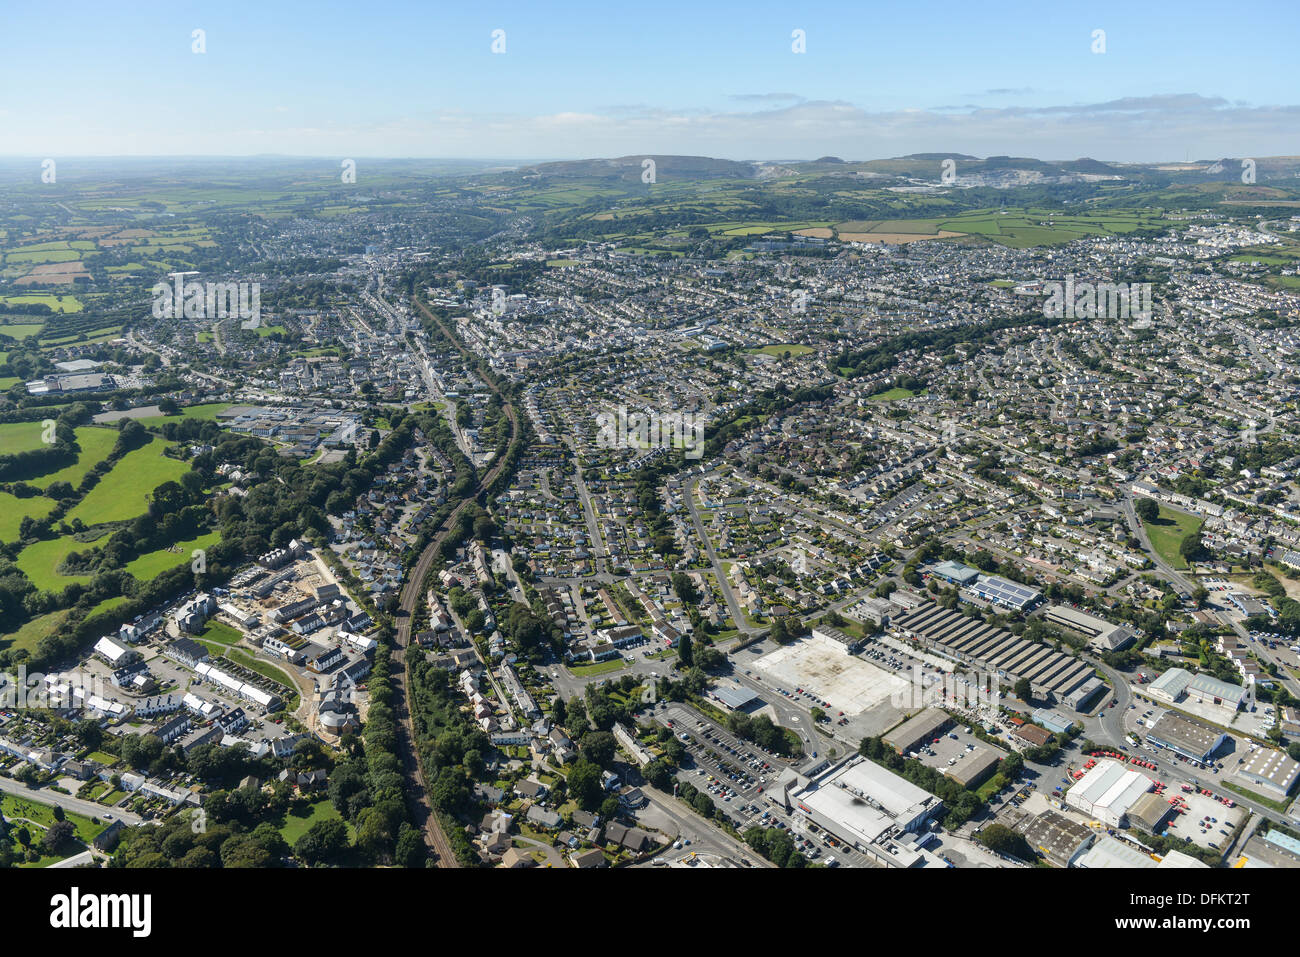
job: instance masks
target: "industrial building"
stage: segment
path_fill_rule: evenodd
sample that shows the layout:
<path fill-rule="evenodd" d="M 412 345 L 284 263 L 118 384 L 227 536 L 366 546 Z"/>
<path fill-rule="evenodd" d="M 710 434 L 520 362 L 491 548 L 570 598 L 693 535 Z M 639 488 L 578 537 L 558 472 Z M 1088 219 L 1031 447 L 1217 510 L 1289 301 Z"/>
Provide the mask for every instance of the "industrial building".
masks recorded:
<path fill-rule="evenodd" d="M 1032 607 L 1039 600 L 1041 593 L 1039 589 L 1008 580 L 999 576 L 981 573 L 978 569 L 953 561 L 942 561 L 929 570 L 932 575 L 968 591 L 973 595 L 985 601 L 1022 611 Z"/>
<path fill-rule="evenodd" d="M 1045 857 L 1051 863 L 1059 867 L 1068 867 L 1089 848 L 1097 834 L 1093 830 L 1059 813 L 1049 810 L 1035 817 L 1022 831 L 1028 843 Z"/>
<path fill-rule="evenodd" d="M 1050 709 L 1037 709 L 1031 714 L 1034 722 L 1051 732 L 1059 734 L 1068 732 L 1075 722 L 1067 716 L 1058 711 Z"/>
<path fill-rule="evenodd" d="M 968 788 L 977 786 L 996 769 L 999 762 L 1004 755 L 997 750 L 981 744 L 975 746 L 973 750 L 962 755 L 953 766 L 939 770 L 960 785 Z"/>
<path fill-rule="evenodd" d="M 812 636 L 831 641 L 839 645 L 848 653 L 854 653 L 861 646 L 861 640 L 834 628 L 822 625 L 817 625 L 812 630 Z"/>
<path fill-rule="evenodd" d="M 1190 759 L 1204 763 L 1223 743 L 1227 737 L 1226 733 L 1166 710 L 1148 731 L 1146 737 L 1149 744 L 1169 749 Z"/>
<path fill-rule="evenodd" d="M 1085 773 L 1065 794 L 1066 804 L 1110 827 L 1123 827 L 1127 822 L 1127 812 L 1153 785 L 1148 777 L 1113 760 L 1103 759 Z"/>
<path fill-rule="evenodd" d="M 1087 637 L 1091 647 L 1098 651 L 1116 651 L 1125 648 L 1135 640 L 1136 635 L 1132 626 L 1125 624 L 1115 624 L 1065 605 L 1056 604 L 1048 607 L 1043 614 L 1045 620 L 1062 626 Z"/>
<path fill-rule="evenodd" d="M 969 617 L 932 602 L 927 602 L 895 619 L 891 627 L 904 637 L 940 651 L 948 656 L 999 676 L 1010 683 L 1024 677 L 1029 680 L 1036 696 L 1057 700 L 1077 710 L 1106 686 L 1088 663 L 1045 644 L 1033 643 L 978 618 Z"/>
<path fill-rule="evenodd" d="M 945 712 L 940 709 L 931 707 L 924 710 L 883 736 L 882 741 L 901 755 L 914 751 L 922 744 L 932 740 L 952 724 L 952 718 Z"/>
<path fill-rule="evenodd" d="M 1153 680 L 1147 689 L 1148 694 L 1153 697 L 1171 703 L 1175 703 L 1181 700 L 1192 677 L 1192 673 L 1184 669 L 1175 667 L 1167 670 Z"/>
<path fill-rule="evenodd" d="M 1295 787 L 1300 769 L 1300 765 L 1283 751 L 1260 747 L 1246 755 L 1235 771 L 1235 776 L 1245 787 L 1257 791 L 1270 798 L 1286 800 Z"/>
<path fill-rule="evenodd" d="M 1232 715 L 1244 705 L 1248 705 L 1254 702 L 1254 682 L 1249 679 L 1245 685 L 1236 685 L 1206 674 L 1194 674 L 1182 668 L 1170 668 L 1152 682 L 1148 690 L 1151 696 L 1172 703 L 1188 700 L 1222 709 L 1225 720 L 1230 720 Z"/>
<path fill-rule="evenodd" d="M 914 866 L 930 863 L 923 852 L 906 852 L 895 844 L 942 812 L 942 800 L 885 768 L 860 756 L 855 755 L 809 778 L 788 769 L 767 792 L 768 801 L 802 817 L 865 854 L 893 866 Z"/>
<path fill-rule="evenodd" d="M 1149 792 L 1140 796 L 1129 808 L 1127 814 L 1129 825 L 1150 833 L 1159 833 L 1173 813 L 1173 806 L 1166 797 L 1153 792 Z"/>
<path fill-rule="evenodd" d="M 1174 868 L 1208 868 L 1208 864 L 1177 850 L 1171 850 L 1158 861 L 1150 854 L 1134 846 L 1107 835 L 1100 835 L 1091 847 L 1076 859 L 1073 866 L 1079 868 L 1167 869 Z"/>

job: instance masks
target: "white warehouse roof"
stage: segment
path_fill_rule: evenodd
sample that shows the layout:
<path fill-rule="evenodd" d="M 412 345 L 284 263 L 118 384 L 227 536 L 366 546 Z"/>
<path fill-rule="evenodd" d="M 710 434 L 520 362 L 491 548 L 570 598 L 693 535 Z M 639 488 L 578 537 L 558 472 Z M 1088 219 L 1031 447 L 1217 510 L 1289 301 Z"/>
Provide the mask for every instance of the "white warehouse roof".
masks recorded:
<path fill-rule="evenodd" d="M 1150 790 L 1152 782 L 1148 777 L 1113 760 L 1101 760 L 1070 788 L 1066 795 L 1067 803 L 1093 816 L 1108 812 L 1116 816 L 1122 815 L 1137 801 L 1140 796 Z"/>

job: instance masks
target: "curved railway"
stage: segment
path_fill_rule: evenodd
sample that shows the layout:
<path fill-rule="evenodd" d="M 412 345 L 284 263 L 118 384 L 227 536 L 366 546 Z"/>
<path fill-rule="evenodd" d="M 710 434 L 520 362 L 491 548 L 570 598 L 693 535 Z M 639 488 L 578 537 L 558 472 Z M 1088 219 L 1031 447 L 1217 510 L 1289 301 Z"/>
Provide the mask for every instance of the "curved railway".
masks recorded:
<path fill-rule="evenodd" d="M 400 606 L 396 636 L 392 657 L 397 667 L 392 670 L 395 692 L 394 711 L 398 719 L 398 743 L 407 780 L 406 792 L 415 822 L 423 831 L 426 843 L 434 854 L 439 867 L 455 868 L 460 865 L 429 799 L 427 781 L 418 749 L 409 703 L 410 670 L 407 652 L 415 609 L 434 560 L 461 513 L 493 483 L 505 466 L 508 456 L 503 455 L 490 471 L 481 477 L 472 491 L 448 515 L 421 554 L 400 595 Z M 416 308 L 437 325 L 468 362 L 473 358 L 446 325 L 417 298 L 412 298 Z M 511 429 L 508 448 L 520 434 L 514 404 L 508 402 L 495 383 L 484 377 L 490 389 L 501 398 Z"/>

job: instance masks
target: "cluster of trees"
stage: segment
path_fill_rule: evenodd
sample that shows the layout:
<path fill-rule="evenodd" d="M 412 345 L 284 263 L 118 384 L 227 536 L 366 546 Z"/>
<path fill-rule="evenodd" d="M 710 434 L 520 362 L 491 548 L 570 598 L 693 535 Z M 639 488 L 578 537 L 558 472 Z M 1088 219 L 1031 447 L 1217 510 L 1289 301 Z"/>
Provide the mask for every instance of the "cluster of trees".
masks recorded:
<path fill-rule="evenodd" d="M 437 813 L 462 822 L 459 826 L 445 826 L 444 830 L 462 864 L 475 867 L 477 858 L 464 831 L 463 822 L 479 817 L 485 808 L 474 796 L 473 784 L 486 780 L 486 757 L 493 751 L 489 739 L 461 708 L 463 699 L 451 683 L 450 673 L 434 666 L 425 658 L 417 656 L 409 662 L 409 696 L 417 747 L 432 803 Z"/>
<path fill-rule="evenodd" d="M 946 353 L 953 351 L 957 345 L 964 344 L 975 349 L 995 341 L 999 333 L 1006 329 L 1021 328 L 1027 329 L 1052 327 L 1063 321 L 1032 313 L 1021 317 L 1002 317 L 984 322 L 955 328 L 925 331 L 911 331 L 891 337 L 876 345 L 857 351 L 845 349 L 828 361 L 830 372 L 838 374 L 840 369 L 850 369 L 849 378 L 860 378 L 881 374 L 893 368 L 903 354 L 915 351 Z"/>
<path fill-rule="evenodd" d="M 743 836 L 746 843 L 754 850 L 768 860 L 782 868 L 805 868 L 809 866 L 808 860 L 796 849 L 793 839 L 787 830 L 773 827 L 764 829 L 756 825 L 747 829 Z"/>
<path fill-rule="evenodd" d="M 799 737 L 792 731 L 776 724 L 764 715 L 750 716 L 740 712 L 732 712 L 727 719 L 728 728 L 740 738 L 751 741 L 771 752 L 785 756 L 800 755 L 802 748 Z"/>
<path fill-rule="evenodd" d="M 1003 824 L 994 823 L 984 827 L 976 836 L 976 840 L 995 853 L 1011 856 L 1029 862 L 1036 858 L 1035 852 L 1024 837 Z"/>

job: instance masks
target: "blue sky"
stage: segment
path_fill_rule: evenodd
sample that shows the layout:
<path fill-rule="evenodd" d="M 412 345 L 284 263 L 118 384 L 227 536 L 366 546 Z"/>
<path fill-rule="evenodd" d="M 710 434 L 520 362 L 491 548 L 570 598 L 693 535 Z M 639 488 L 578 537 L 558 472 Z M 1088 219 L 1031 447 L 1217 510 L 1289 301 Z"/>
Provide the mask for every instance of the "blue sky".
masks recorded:
<path fill-rule="evenodd" d="M 98 3 L 8 4 L 0 31 L 0 155 L 257 155 L 537 158 L 689 153 L 744 159 L 872 158 L 924 151 L 1140 161 L 1300 153 L 1300 72 L 1294 68 L 1300 8 L 1293 2 L 1220 3 L 917 3 L 617 2 L 445 3 L 387 0 L 353 3 L 290 0 Z M 205 30 L 207 53 L 191 52 L 193 29 Z M 494 29 L 505 30 L 505 54 L 490 52 Z M 806 53 L 793 54 L 791 33 L 806 34 Z M 1096 29 L 1105 30 L 1106 53 L 1091 52 Z"/>

